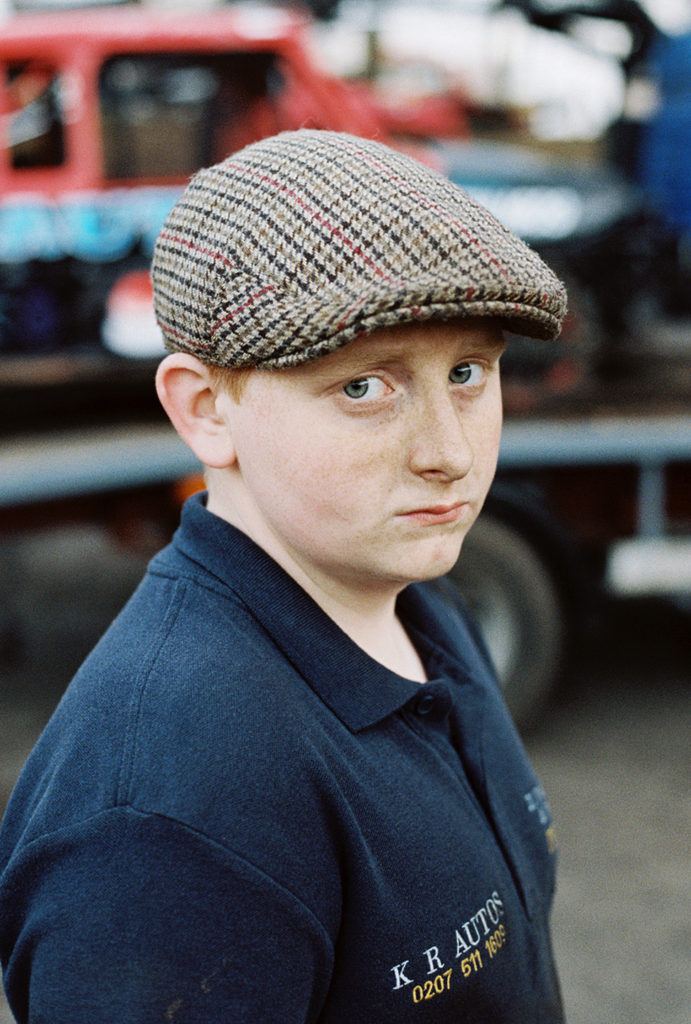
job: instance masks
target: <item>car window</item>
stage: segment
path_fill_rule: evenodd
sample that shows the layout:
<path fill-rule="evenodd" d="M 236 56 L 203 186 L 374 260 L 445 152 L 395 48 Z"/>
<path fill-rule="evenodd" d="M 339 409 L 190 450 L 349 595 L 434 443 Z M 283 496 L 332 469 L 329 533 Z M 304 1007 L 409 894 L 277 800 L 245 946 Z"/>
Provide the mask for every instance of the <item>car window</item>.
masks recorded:
<path fill-rule="evenodd" d="M 9 111 L 6 121 L 8 146 L 11 166 L 17 169 L 55 167 L 62 165 L 65 158 L 63 93 L 61 76 L 55 67 L 40 61 L 10 62 L 7 68 Z"/>
<path fill-rule="evenodd" d="M 230 152 L 270 131 L 274 96 L 281 86 L 274 56 L 270 54 L 227 53 L 195 55 L 166 54 L 117 56 L 104 64 L 99 85 L 106 177 L 110 179 L 135 178 L 184 178 L 202 166 L 217 162 Z"/>

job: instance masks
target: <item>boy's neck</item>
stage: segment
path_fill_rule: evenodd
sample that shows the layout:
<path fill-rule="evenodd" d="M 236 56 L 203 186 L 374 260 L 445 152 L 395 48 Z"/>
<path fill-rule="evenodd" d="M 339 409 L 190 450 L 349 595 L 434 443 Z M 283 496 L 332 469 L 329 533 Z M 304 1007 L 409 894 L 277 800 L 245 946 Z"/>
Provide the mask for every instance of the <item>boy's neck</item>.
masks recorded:
<path fill-rule="evenodd" d="M 350 639 L 375 660 L 397 674 L 423 683 L 427 681 L 426 671 L 418 653 L 396 613 L 395 606 L 396 595 L 388 602 L 354 602 L 342 597 L 338 598 L 320 588 L 311 586 L 312 580 L 296 580 Z"/>

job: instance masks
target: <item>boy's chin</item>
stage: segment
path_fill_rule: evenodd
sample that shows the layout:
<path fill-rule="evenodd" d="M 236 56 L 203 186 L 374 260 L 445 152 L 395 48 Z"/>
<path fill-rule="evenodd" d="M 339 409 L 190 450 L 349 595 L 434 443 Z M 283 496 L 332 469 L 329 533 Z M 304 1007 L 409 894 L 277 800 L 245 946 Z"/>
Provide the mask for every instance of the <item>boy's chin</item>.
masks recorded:
<path fill-rule="evenodd" d="M 440 578 L 452 570 L 457 562 L 461 551 L 462 541 L 454 545 L 449 545 L 448 549 L 440 553 L 436 557 L 422 562 L 411 568 L 409 582 L 423 582 Z"/>

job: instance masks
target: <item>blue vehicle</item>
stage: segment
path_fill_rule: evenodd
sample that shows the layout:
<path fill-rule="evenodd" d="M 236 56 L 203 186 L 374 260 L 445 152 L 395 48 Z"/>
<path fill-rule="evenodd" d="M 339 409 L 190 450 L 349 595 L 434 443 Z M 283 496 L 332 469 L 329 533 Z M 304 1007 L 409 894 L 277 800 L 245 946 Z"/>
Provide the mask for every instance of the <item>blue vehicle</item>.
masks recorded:
<path fill-rule="evenodd" d="M 662 337 L 665 330 L 681 334 L 688 354 L 691 349 L 691 98 L 691 30 L 674 36 L 663 33 L 636 0 L 504 0 L 504 5 L 519 8 L 533 24 L 567 34 L 580 17 L 614 20 L 629 28 L 630 52 L 622 61 L 629 93 L 646 91 L 648 110 L 624 113 L 609 133 L 610 194 L 604 188 L 599 195 L 613 214 L 609 226 L 603 219 L 601 236 L 592 248 L 573 253 L 571 264 L 578 279 L 595 288 L 600 320 L 607 336 L 605 355 L 619 357 L 627 366 L 627 341 L 647 339 L 646 355 L 665 354 Z M 605 359 L 605 368 L 618 369 L 615 358 Z M 629 194 L 622 204 L 619 185 Z"/>

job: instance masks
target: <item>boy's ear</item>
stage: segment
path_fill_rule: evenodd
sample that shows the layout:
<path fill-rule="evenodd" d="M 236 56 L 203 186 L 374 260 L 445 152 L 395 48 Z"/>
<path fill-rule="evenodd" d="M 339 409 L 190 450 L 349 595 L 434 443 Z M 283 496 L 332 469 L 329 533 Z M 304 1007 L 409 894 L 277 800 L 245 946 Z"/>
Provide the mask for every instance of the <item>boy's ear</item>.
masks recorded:
<path fill-rule="evenodd" d="M 194 356 L 184 353 L 175 353 L 165 357 L 159 365 L 156 375 L 156 388 L 159 399 L 170 420 L 180 436 L 204 465 L 214 468 L 226 468 L 236 463 L 236 454 L 229 426 L 219 407 L 206 365 Z"/>

